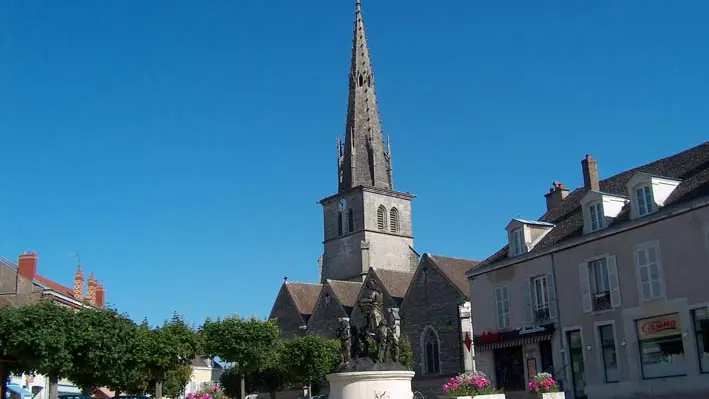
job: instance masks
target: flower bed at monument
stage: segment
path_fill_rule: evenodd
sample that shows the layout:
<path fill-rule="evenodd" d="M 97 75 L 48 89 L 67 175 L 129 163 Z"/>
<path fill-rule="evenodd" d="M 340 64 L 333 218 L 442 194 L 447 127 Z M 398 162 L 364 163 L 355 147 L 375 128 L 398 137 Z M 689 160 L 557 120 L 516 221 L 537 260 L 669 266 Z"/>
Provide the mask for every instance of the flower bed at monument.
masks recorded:
<path fill-rule="evenodd" d="M 559 392 L 559 385 L 550 373 L 539 373 L 533 377 L 533 378 L 528 384 L 528 389 L 536 394 L 543 399 L 562 399 L 566 396 L 563 392 Z"/>

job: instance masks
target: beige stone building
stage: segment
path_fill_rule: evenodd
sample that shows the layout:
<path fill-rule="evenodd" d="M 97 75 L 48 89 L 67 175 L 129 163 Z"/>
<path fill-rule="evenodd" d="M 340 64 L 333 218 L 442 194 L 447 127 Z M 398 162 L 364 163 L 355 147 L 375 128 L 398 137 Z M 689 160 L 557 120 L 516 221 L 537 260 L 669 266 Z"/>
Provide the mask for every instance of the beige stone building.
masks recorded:
<path fill-rule="evenodd" d="M 469 272 L 476 360 L 477 366 L 509 390 L 522 389 L 532 374 L 546 369 L 561 380 L 568 398 L 599 398 L 652 397 L 689 392 L 709 398 L 709 259 L 709 142 L 688 150 L 599 181 L 597 163 L 589 155 L 581 162 L 585 186 L 570 192 L 557 183 L 547 196 L 547 213 L 537 220 L 514 219 L 507 227 L 508 245 Z"/>

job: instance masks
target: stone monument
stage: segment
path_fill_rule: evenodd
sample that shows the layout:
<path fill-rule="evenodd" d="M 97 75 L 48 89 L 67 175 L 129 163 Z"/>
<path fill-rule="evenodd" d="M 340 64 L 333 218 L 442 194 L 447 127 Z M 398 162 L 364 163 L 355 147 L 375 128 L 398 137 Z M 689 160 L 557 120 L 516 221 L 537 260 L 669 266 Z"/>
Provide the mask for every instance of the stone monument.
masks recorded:
<path fill-rule="evenodd" d="M 365 295 L 356 303 L 364 319 L 360 326 L 351 326 L 349 318 L 338 318 L 337 335 L 341 344 L 341 362 L 335 373 L 327 376 L 330 386 L 329 399 L 411 399 L 413 395 L 411 389 L 411 380 L 415 374 L 400 362 L 400 321 L 398 308 L 383 309 L 383 301 L 382 292 L 373 280 L 369 280 L 365 288 Z"/>

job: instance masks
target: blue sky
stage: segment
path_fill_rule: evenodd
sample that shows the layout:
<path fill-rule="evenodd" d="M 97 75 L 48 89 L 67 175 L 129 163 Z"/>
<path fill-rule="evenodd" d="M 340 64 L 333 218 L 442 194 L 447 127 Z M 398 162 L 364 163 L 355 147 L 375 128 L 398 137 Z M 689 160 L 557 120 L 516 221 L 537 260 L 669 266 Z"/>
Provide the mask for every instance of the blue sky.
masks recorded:
<path fill-rule="evenodd" d="M 196 324 L 208 316 L 232 314 L 267 316 L 284 275 L 291 280 L 317 281 L 317 259 L 322 251 L 322 213 L 316 201 L 336 191 L 335 136 L 343 133 L 354 0 L 130 1 L 7 1 L 0 7 L 0 163 L 0 255 L 13 260 L 23 250 L 38 250 L 40 273 L 71 286 L 76 261 L 66 254 L 79 250 L 85 271 L 93 271 L 106 287 L 108 301 L 135 318 L 160 323 L 176 310 Z M 709 1 L 684 0 L 679 7 L 663 0 L 529 1 L 386 1 L 364 0 L 363 8 L 375 70 L 384 129 L 392 136 L 396 189 L 415 193 L 414 230 L 418 251 L 480 259 L 497 250 L 505 241 L 504 227 L 511 217 L 537 218 L 544 212 L 544 194 L 556 179 L 573 188 L 582 184 L 580 161 L 587 152 L 596 157 L 603 177 L 706 141 L 709 85 L 708 25 Z"/>

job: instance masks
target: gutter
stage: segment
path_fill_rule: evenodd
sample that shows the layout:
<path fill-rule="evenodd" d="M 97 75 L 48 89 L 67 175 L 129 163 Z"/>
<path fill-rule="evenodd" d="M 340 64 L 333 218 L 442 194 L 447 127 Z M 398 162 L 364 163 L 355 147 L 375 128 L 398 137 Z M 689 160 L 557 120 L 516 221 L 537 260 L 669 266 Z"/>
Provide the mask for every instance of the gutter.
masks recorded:
<path fill-rule="evenodd" d="M 501 269 L 541 257 L 585 244 L 589 242 L 619 234 L 623 232 L 631 230 L 690 212 L 704 207 L 709 206 L 709 198 L 705 197 L 698 200 L 689 201 L 690 205 L 672 210 L 672 205 L 664 212 L 661 211 L 653 215 L 634 220 L 615 228 L 604 230 L 571 240 L 567 243 L 558 245 L 554 245 L 548 248 L 537 252 L 533 252 L 504 261 L 490 268 L 480 271 L 474 268 L 464 274 L 470 280 L 477 276 Z"/>

